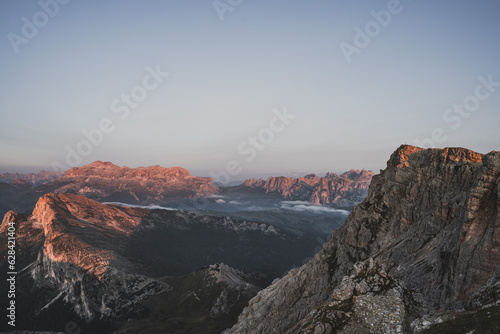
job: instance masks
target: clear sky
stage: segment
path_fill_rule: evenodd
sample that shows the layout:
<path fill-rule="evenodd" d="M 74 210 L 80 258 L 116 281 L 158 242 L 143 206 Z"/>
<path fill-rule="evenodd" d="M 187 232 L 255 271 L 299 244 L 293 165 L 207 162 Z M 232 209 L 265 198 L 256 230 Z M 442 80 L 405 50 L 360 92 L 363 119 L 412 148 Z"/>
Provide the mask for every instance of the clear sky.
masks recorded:
<path fill-rule="evenodd" d="M 184 167 L 196 175 L 205 175 L 222 170 L 238 170 L 233 179 L 277 173 L 342 171 L 352 168 L 383 169 L 390 154 L 402 143 L 440 147 L 462 146 L 484 153 L 500 149 L 500 0 L 403 0 L 399 1 L 349 0 L 315 1 L 308 0 L 126 1 L 28 1 L 6 0 L 0 2 L 0 172 L 51 170 L 54 162 L 67 167 L 103 160 L 131 167 L 155 165 Z M 293 116 L 283 121 L 275 116 L 285 111 Z M 91 144 L 83 133 L 84 129 L 95 136 Z M 66 159 L 71 149 L 79 156 Z M 467 109 L 452 109 L 466 103 Z"/>

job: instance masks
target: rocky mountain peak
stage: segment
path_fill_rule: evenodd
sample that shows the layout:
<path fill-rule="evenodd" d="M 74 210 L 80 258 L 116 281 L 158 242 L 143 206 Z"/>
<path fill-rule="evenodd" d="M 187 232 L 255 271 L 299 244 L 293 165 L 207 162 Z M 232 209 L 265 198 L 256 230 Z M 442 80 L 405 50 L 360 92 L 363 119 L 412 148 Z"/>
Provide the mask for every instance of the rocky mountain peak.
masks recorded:
<path fill-rule="evenodd" d="M 208 270 L 208 274 L 215 279 L 217 283 L 223 283 L 228 286 L 237 288 L 240 287 L 248 287 L 250 279 L 246 274 L 223 263 L 219 263 L 217 264 L 211 265 L 207 268 Z"/>
<path fill-rule="evenodd" d="M 78 194 L 101 201 L 112 202 L 123 202 L 133 204 L 164 204 L 183 200 L 197 196 L 210 196 L 219 191 L 214 185 L 210 177 L 194 177 L 186 169 L 179 167 L 166 168 L 159 166 L 133 168 L 117 166 L 109 162 L 96 161 L 88 165 L 68 170 L 64 176 L 53 183 L 52 188 L 55 193 L 73 193 Z"/>
<path fill-rule="evenodd" d="M 404 144 L 406 145 L 401 145 L 391 156 L 388 162 L 387 161 L 387 166 L 400 167 L 405 166 L 403 167 L 408 167 L 409 165 L 408 159 L 413 153 L 425 150 L 422 148 Z"/>
<path fill-rule="evenodd" d="M 339 175 L 330 172 L 321 178 L 314 174 L 309 174 L 295 179 L 283 176 L 275 177 L 270 177 L 266 180 L 249 179 L 239 186 L 224 188 L 222 192 L 236 193 L 240 196 L 244 196 L 252 192 L 264 193 L 268 195 L 272 198 L 279 198 L 290 200 L 308 201 L 317 205 L 328 205 L 342 207 L 352 207 L 364 200 L 368 193 L 368 187 L 374 174 L 372 171 L 360 170 L 353 170 Z"/>
<path fill-rule="evenodd" d="M 338 174 L 331 172 L 327 172 L 327 174 L 325 176 L 326 179 L 332 179 L 339 176 L 338 175 Z"/>
<path fill-rule="evenodd" d="M 119 249 L 119 240 L 125 236 L 130 235 L 139 224 L 142 218 L 147 214 L 147 210 L 138 208 L 130 208 L 106 205 L 100 203 L 81 196 L 70 194 L 59 194 L 49 193 L 39 199 L 32 213 L 31 220 L 43 228 L 45 240 L 44 245 L 44 255 L 53 261 L 59 262 L 72 263 L 100 277 L 105 273 L 110 262 L 118 259 L 113 250 Z M 110 243 L 99 235 L 114 236 L 114 243 Z"/>
<path fill-rule="evenodd" d="M 59 194 L 50 193 L 41 197 L 38 201 L 32 214 L 33 218 L 39 221 L 46 229 L 46 234 L 53 223 L 58 220 L 57 218 L 64 217 L 67 224 L 84 228 L 88 225 L 97 229 L 106 229 L 112 232 L 130 234 L 139 223 L 140 219 L 147 213 L 146 209 L 122 207 L 102 204 L 98 202 L 85 197 L 72 194 L 61 193 Z"/>
<path fill-rule="evenodd" d="M 15 212 L 12 209 L 5 214 L 1 224 L 0 226 L 0 230 L 1 232 L 6 231 L 4 230 L 9 227 L 6 225 L 10 222 L 16 221 L 17 217 L 19 214 Z"/>
<path fill-rule="evenodd" d="M 484 155 L 462 148 L 424 149 L 403 144 L 392 155 L 385 170 L 373 177 L 367 199 L 354 209 L 343 226 L 332 234 L 332 238 L 312 260 L 302 267 L 294 270 L 258 294 L 240 316 L 239 322 L 228 332 L 232 334 L 255 333 L 379 333 L 373 327 L 380 323 L 397 324 L 383 333 L 409 332 L 412 320 L 428 313 L 460 310 L 484 298 L 490 304 L 500 301 L 491 291 L 497 291 L 499 278 L 497 274 L 500 266 L 500 154 L 494 151 Z M 386 295 L 351 296 L 351 289 L 364 289 L 363 277 L 349 278 L 358 263 L 368 260 L 373 263 L 368 266 L 382 269 L 377 275 L 404 289 L 404 294 L 388 291 Z M 372 311 L 387 308 L 382 314 Z M 345 305 L 343 297 L 345 291 L 348 297 Z M 394 312 L 396 306 L 405 310 Z"/>
<path fill-rule="evenodd" d="M 248 179 L 244 181 L 243 185 L 247 187 L 262 187 L 265 183 L 262 178 L 258 179 L 252 178 L 253 179 Z"/>
<path fill-rule="evenodd" d="M 92 163 L 81 167 L 76 167 L 72 168 L 65 173 L 65 177 L 82 176 L 88 176 L 106 178 L 117 179 L 122 178 L 126 179 L 137 178 L 157 178 L 166 179 L 187 178 L 192 176 L 186 169 L 179 167 L 175 167 L 167 168 L 159 166 L 143 167 L 133 168 L 117 166 L 110 162 L 96 161 Z"/>
<path fill-rule="evenodd" d="M 454 147 L 441 149 L 425 149 L 416 147 L 409 145 L 401 145 L 391 156 L 387 164 L 390 167 L 407 167 L 410 165 L 409 158 L 418 159 L 421 157 L 431 159 L 433 163 L 447 163 L 453 161 L 460 162 L 458 161 L 481 162 L 483 155 L 468 149 L 458 147 Z M 424 155 L 414 155 L 415 152 L 427 151 L 429 153 L 420 153 Z M 428 161 L 421 161 L 422 163 L 426 163 Z"/>
<path fill-rule="evenodd" d="M 102 161 L 98 160 L 93 162 L 86 166 L 89 166 L 87 167 L 102 168 L 106 168 L 119 167 L 108 161 Z"/>

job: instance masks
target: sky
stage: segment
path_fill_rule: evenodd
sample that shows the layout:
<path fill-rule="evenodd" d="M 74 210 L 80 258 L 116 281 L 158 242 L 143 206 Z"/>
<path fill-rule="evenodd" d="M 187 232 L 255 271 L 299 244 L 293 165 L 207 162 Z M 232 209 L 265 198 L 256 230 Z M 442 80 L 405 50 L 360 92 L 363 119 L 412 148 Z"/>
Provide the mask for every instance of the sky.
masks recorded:
<path fill-rule="evenodd" d="M 231 181 L 256 176 L 365 169 L 377 171 L 384 168 L 391 153 L 401 144 L 429 147 L 464 147 L 483 153 L 500 149 L 500 1 L 445 0 L 357 1 L 256 0 L 174 1 L 146 0 L 83 1 L 53 0 L 29 1 L 6 0 L 0 3 L 0 172 L 29 172 L 69 168 L 84 165 L 96 160 L 110 161 L 121 166 L 181 166 L 198 176 L 230 175 Z"/>

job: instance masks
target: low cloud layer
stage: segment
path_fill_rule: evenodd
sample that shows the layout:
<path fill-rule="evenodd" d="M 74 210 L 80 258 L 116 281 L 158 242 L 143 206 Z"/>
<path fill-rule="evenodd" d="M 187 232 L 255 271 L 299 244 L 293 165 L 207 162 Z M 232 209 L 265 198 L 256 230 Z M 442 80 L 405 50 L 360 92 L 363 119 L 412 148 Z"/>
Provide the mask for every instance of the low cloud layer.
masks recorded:
<path fill-rule="evenodd" d="M 300 201 L 283 201 L 280 208 L 287 210 L 316 213 L 336 213 L 345 215 L 349 215 L 349 211 L 322 206 L 314 205 L 308 202 Z"/>
<path fill-rule="evenodd" d="M 150 206 L 138 205 L 130 204 L 118 202 L 104 202 L 101 204 L 112 205 L 122 206 L 136 208 L 153 209 L 157 209 L 173 211 L 179 210 L 178 209 L 156 205 L 148 205 Z"/>

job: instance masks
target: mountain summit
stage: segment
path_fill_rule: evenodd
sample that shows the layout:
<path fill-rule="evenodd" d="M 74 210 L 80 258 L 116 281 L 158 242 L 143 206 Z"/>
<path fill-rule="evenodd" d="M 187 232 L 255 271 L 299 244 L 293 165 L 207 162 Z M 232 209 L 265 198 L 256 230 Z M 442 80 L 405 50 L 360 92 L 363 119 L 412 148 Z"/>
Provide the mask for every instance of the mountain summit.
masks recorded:
<path fill-rule="evenodd" d="M 332 238 L 312 260 L 300 268 L 294 270 L 259 293 L 239 317 L 239 322 L 230 330 L 229 334 L 282 333 L 407 333 L 420 331 L 444 321 L 450 329 L 457 325 L 464 333 L 482 327 L 481 333 L 494 333 L 499 313 L 493 306 L 500 301 L 500 151 L 484 155 L 462 148 L 426 149 L 403 145 L 392 154 L 384 171 L 373 177 L 366 200 L 354 209 L 344 226 L 334 232 Z M 471 313 L 478 315 L 469 321 L 469 329 L 465 331 L 459 320 Z M 488 314 L 479 310 L 485 307 L 493 307 Z M 463 315 L 450 311 L 467 310 Z"/>
<path fill-rule="evenodd" d="M 213 185 L 211 177 L 194 177 L 186 169 L 179 167 L 168 168 L 157 166 L 133 168 L 117 166 L 109 162 L 96 161 L 86 166 L 72 168 L 66 172 L 64 176 L 56 180 L 51 186 L 52 191 L 56 193 L 72 193 L 82 195 L 99 201 L 122 202 L 133 204 L 161 204 L 178 201 L 199 196 L 209 196 L 214 194 L 219 190 Z"/>

